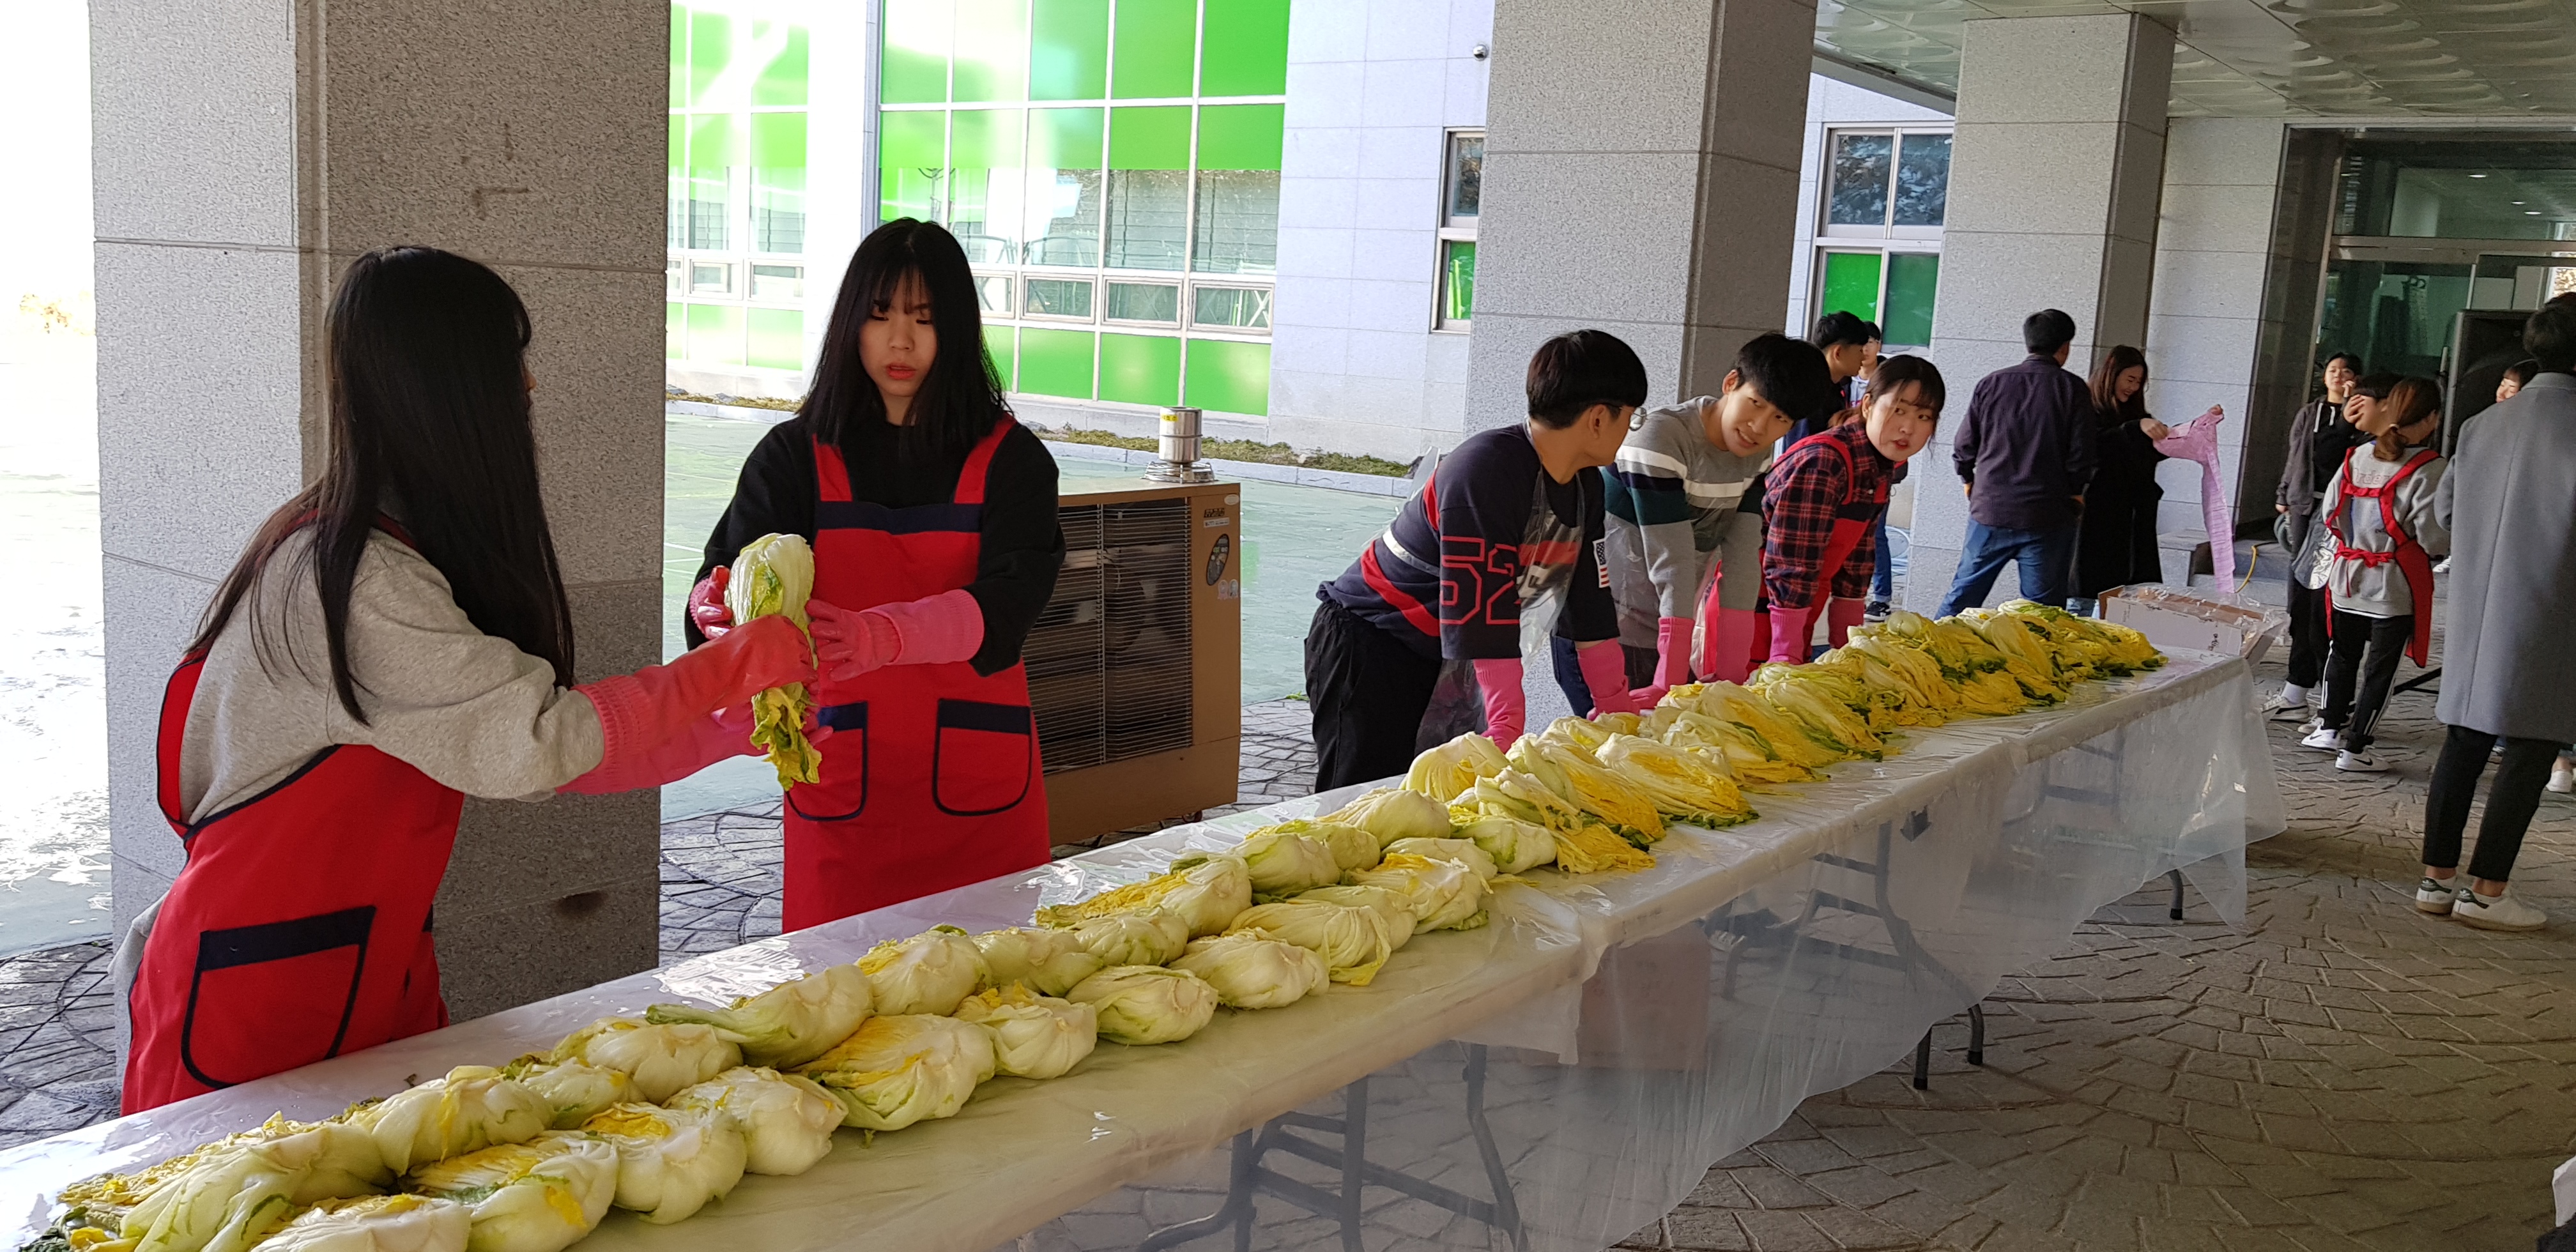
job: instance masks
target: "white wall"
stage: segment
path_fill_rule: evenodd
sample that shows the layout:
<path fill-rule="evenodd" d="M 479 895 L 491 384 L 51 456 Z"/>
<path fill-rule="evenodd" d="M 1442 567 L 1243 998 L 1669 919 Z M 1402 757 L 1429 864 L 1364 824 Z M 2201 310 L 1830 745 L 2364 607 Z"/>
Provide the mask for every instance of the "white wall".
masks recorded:
<path fill-rule="evenodd" d="M 1493 0 L 1299 0 L 1291 14 L 1269 426 L 1272 440 L 1406 459 L 1455 442 L 1462 434 L 1468 338 L 1464 333 L 1433 331 L 1446 131 L 1485 125 L 1488 62 L 1470 54 L 1491 40 Z"/>

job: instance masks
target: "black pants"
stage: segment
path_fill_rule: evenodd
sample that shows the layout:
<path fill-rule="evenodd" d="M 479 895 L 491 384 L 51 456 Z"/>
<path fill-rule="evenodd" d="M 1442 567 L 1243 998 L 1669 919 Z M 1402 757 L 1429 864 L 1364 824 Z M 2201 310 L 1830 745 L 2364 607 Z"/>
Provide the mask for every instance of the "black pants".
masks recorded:
<path fill-rule="evenodd" d="M 1439 677 L 1440 661 L 1417 653 L 1403 641 L 1329 601 L 1321 601 L 1305 641 L 1305 675 L 1317 753 L 1317 791 L 1405 775 L 1415 755 L 1416 737 Z"/>
<path fill-rule="evenodd" d="M 2508 881 L 2520 847 L 2537 807 L 2560 744 L 2547 739 L 2508 738 L 2490 791 L 2470 869 L 2472 877 L 2498 882 Z M 2498 736 L 2460 726 L 2450 726 L 2433 774 L 2427 804 L 2422 864 L 2435 868 L 2458 866 L 2470 804 Z"/>
<path fill-rule="evenodd" d="M 1587 682 L 1581 671 L 1575 643 L 1561 635 L 1550 639 L 1553 674 L 1574 714 L 1588 718 L 1596 713 Z M 1642 689 L 1653 684 L 1659 657 L 1657 649 L 1622 645 L 1626 675 L 1632 691 Z"/>
<path fill-rule="evenodd" d="M 2337 610 L 2332 613 L 2332 632 L 2325 678 L 2327 699 L 2322 712 L 2322 727 L 2343 731 L 2343 748 L 2357 752 L 2369 746 L 2400 661 L 2412 636 L 2413 618 L 2377 618 Z"/>
<path fill-rule="evenodd" d="M 2324 593 L 2302 586 L 2294 571 L 2288 581 L 2287 604 L 2290 621 L 2288 630 L 2290 647 L 2286 678 L 2288 683 L 2303 688 L 2315 688 L 2321 680 L 2328 651 L 2328 626 Z"/>

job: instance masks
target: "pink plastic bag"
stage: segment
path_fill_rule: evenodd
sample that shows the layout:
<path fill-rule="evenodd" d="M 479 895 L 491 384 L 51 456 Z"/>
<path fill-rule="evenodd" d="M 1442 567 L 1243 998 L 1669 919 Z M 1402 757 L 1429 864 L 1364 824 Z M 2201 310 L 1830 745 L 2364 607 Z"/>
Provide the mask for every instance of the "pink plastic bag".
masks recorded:
<path fill-rule="evenodd" d="M 2233 541 L 2234 529 L 2233 510 L 2220 488 L 2217 428 L 2224 419 L 2222 406 L 2214 406 L 2186 426 L 2171 428 L 2165 438 L 2155 441 L 2156 449 L 2167 457 L 2196 462 L 2201 466 L 2201 490 L 2205 530 L 2211 546 L 2213 563 L 2220 591 L 2224 596 L 2236 593 Z"/>

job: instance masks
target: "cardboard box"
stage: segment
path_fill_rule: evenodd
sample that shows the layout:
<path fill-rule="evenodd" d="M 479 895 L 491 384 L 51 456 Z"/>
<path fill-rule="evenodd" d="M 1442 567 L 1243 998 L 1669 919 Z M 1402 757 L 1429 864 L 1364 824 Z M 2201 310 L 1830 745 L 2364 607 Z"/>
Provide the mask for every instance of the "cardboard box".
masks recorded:
<path fill-rule="evenodd" d="M 2249 662 L 2259 662 L 2289 622 L 2286 613 L 2262 606 L 2240 604 L 2165 587 L 2149 586 L 2108 593 L 2101 598 L 2103 619 L 2138 630 L 2160 648 L 2182 649 L 2244 656 Z"/>

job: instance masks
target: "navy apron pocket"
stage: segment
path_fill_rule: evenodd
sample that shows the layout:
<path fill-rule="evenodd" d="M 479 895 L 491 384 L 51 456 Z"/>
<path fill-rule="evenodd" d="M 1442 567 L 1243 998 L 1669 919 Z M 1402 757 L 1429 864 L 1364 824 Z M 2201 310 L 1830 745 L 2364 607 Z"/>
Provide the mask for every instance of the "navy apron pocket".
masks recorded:
<path fill-rule="evenodd" d="M 220 1088 L 338 1055 L 355 1013 L 376 907 L 366 905 L 292 920 L 201 932 L 180 1040 L 181 1060 L 190 1074 L 206 1086 Z"/>
<path fill-rule="evenodd" d="M 1027 705 L 941 699 L 937 703 L 933 767 L 933 801 L 942 812 L 954 816 L 987 816 L 1016 807 L 1026 796 L 1036 770 L 1036 747 L 1031 710 Z"/>
<path fill-rule="evenodd" d="M 795 785 L 787 791 L 787 805 L 799 816 L 812 822 L 846 821 L 860 816 L 868 801 L 870 776 L 869 705 L 863 701 L 821 707 L 816 714 L 816 722 L 836 732 L 822 747 L 817 783 Z"/>

